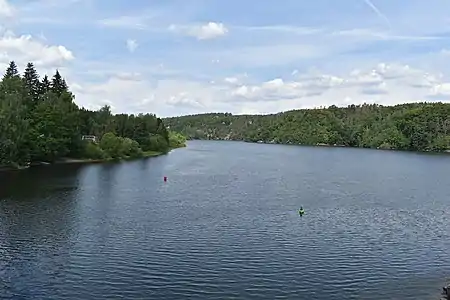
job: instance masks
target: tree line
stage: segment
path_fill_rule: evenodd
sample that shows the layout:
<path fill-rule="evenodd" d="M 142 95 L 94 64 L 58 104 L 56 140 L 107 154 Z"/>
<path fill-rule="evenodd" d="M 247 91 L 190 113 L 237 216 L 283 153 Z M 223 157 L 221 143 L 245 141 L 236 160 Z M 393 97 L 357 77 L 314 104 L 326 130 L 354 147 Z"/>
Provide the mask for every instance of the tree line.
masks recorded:
<path fill-rule="evenodd" d="M 420 151 L 445 151 L 450 149 L 450 104 L 421 102 L 423 103 L 410 103 L 392 106 L 385 106 L 374 104 L 352 105 L 345 107 L 331 106 L 327 108 L 294 110 L 281 113 L 266 115 L 233 115 L 229 113 L 214 113 L 165 118 L 164 122 L 170 129 L 183 134 L 189 139 L 210 139 L 289 144 L 318 145 L 327 145 Z"/>
<path fill-rule="evenodd" d="M 169 132 L 161 119 L 152 114 L 129 115 L 125 114 L 112 114 L 109 106 L 105 106 L 95 112 L 78 106 L 74 101 L 75 97 L 69 88 L 65 80 L 58 71 L 50 78 L 46 75 L 41 79 L 33 64 L 28 62 L 23 75 L 19 74 L 16 63 L 11 61 L 0 83 L 0 166 L 20 166 L 35 162 L 52 162 L 65 158 L 83 158 L 100 159 L 134 157 L 139 157 L 150 151 L 162 153 L 166 152 L 172 147 L 184 145 L 183 137 L 178 134 Z M 81 136 L 96 136 L 98 142 L 87 139 L 83 140 Z"/>

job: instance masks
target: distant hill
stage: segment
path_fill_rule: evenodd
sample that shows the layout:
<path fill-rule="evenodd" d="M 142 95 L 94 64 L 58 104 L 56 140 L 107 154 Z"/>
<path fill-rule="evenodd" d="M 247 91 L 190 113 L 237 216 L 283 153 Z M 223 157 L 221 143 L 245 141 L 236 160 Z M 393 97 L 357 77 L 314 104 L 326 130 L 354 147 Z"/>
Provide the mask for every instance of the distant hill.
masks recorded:
<path fill-rule="evenodd" d="M 424 151 L 445 151 L 450 149 L 450 104 L 438 103 L 410 103 L 393 106 L 383 106 L 374 104 L 350 105 L 346 108 L 333 106 L 321 109 L 302 109 L 267 115 L 233 115 L 229 113 L 214 113 L 165 118 L 163 123 L 172 130 L 183 134 L 189 139 L 235 140 L 253 142 L 312 145 L 332 145 L 373 148 Z"/>

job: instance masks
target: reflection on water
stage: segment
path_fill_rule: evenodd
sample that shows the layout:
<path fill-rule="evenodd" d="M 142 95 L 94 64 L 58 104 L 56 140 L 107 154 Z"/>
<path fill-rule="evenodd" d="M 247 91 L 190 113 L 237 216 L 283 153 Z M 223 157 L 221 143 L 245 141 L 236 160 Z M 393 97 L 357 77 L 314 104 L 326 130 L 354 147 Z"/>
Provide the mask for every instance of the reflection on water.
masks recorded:
<path fill-rule="evenodd" d="M 22 297 L 30 299 L 35 297 L 39 297 L 40 293 L 47 294 L 49 289 L 57 290 L 63 287 L 63 276 L 67 268 L 67 256 L 69 255 L 77 234 L 76 194 L 79 187 L 79 175 L 81 170 L 79 166 L 56 166 L 51 168 L 40 168 L 25 170 L 17 172 L 5 172 L 0 175 L 1 188 L 0 215 L 0 248 L 1 252 L 0 265 L 0 274 L 3 286 L 3 297 L 14 296 L 19 289 Z"/>

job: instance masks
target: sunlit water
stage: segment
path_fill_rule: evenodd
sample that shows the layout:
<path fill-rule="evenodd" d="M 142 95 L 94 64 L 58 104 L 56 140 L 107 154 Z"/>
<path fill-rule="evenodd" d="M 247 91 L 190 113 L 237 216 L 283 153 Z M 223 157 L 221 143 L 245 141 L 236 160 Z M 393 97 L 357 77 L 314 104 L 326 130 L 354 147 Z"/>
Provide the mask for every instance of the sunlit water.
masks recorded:
<path fill-rule="evenodd" d="M 0 298 L 12 299 L 313 299 L 437 299 L 450 271 L 450 219 L 447 212 L 450 204 L 450 156 L 355 149 L 263 145 L 231 142 L 191 141 L 186 149 L 178 149 L 165 156 L 130 162 L 79 166 L 73 165 L 48 166 L 0 175 Z M 307 213 L 301 218 L 296 211 L 302 205 Z M 168 175 L 168 183 L 161 180 Z"/>

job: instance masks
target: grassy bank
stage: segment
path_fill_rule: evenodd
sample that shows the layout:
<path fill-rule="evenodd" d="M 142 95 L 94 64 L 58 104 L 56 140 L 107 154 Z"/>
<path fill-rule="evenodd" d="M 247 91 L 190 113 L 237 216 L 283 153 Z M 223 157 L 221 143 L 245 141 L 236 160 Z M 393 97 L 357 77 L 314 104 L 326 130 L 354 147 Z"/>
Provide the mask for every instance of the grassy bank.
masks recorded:
<path fill-rule="evenodd" d="M 126 156 L 119 158 L 106 158 L 100 159 L 78 158 L 64 158 L 55 162 L 55 164 L 61 164 L 80 163 L 99 163 L 116 161 L 120 161 L 133 160 L 146 158 L 150 157 L 154 157 L 166 154 L 167 153 L 155 151 L 144 151 L 141 156 L 137 157 Z"/>
<path fill-rule="evenodd" d="M 167 153 L 155 151 L 145 151 L 142 158 L 151 157 L 159 156 L 162 155 Z M 169 151 L 170 153 L 170 150 Z"/>

